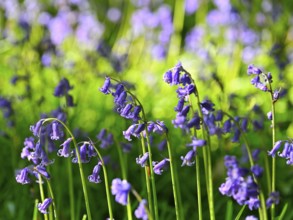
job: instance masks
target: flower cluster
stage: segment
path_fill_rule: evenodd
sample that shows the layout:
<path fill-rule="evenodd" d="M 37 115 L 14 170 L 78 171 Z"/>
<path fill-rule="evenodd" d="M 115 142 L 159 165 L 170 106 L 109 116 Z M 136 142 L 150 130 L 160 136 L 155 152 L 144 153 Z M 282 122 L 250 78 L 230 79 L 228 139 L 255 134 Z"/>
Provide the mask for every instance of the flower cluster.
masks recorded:
<path fill-rule="evenodd" d="M 114 142 L 113 138 L 113 134 L 109 132 L 108 133 L 106 129 L 102 129 L 96 137 L 100 142 L 100 147 L 103 149 L 105 149 L 112 145 Z"/>
<path fill-rule="evenodd" d="M 286 162 L 288 165 L 292 165 L 293 163 L 293 145 L 292 141 L 284 141 L 280 140 L 276 142 L 275 143 L 272 149 L 268 153 L 269 156 L 275 157 L 276 155 L 276 153 L 279 157 L 284 158 L 288 161 Z M 281 147 L 283 147 L 283 149 L 281 152 Z"/>
<path fill-rule="evenodd" d="M 104 85 L 99 89 L 102 93 L 107 94 L 111 94 L 114 98 L 115 108 L 118 113 L 123 117 L 127 119 L 131 119 L 134 123 L 141 119 L 139 115 L 141 111 L 141 106 L 139 105 L 134 104 L 132 100 L 132 97 L 129 97 L 125 88 L 124 84 L 120 83 L 116 84 L 117 85 L 112 85 L 110 77 L 106 77 L 105 80 Z"/>
<path fill-rule="evenodd" d="M 247 74 L 250 75 L 257 75 L 251 80 L 251 84 L 255 86 L 257 88 L 263 91 L 269 91 L 267 84 L 272 82 L 272 75 L 269 71 L 267 74 L 263 73 L 261 69 L 253 65 L 249 65 L 247 70 Z"/>
<path fill-rule="evenodd" d="M 226 182 L 219 187 L 219 191 L 224 195 L 231 197 L 236 200 L 239 205 L 248 205 L 250 210 L 256 209 L 260 207 L 260 202 L 258 198 L 259 193 L 259 189 L 248 169 L 239 166 L 238 162 L 235 156 L 225 156 L 225 166 L 227 169 L 227 175 Z"/>
<path fill-rule="evenodd" d="M 7 118 L 7 124 L 9 127 L 13 126 L 14 123 L 12 119 L 11 118 L 14 113 L 11 102 L 7 99 L 3 97 L 0 96 L 0 109 L 2 110 L 3 116 L 6 120 Z"/>

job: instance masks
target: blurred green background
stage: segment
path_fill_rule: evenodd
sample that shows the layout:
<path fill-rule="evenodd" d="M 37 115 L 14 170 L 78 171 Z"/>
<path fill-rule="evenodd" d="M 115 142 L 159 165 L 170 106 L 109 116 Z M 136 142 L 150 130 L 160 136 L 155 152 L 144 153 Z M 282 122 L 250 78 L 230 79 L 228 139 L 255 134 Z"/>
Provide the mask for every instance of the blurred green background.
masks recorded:
<path fill-rule="evenodd" d="M 102 85 L 106 75 L 128 82 L 143 105 L 149 120 L 163 120 L 169 129 L 172 144 L 176 153 L 178 168 L 181 164 L 180 156 L 184 154 L 186 141 L 180 130 L 174 128 L 171 122 L 175 117 L 174 107 L 177 103 L 175 88 L 163 83 L 163 74 L 180 60 L 185 69 L 189 71 L 195 80 L 202 99 L 207 98 L 214 102 L 216 110 L 226 111 L 235 116 L 248 117 L 252 120 L 265 118 L 270 108 L 270 95 L 257 90 L 251 85 L 246 73 L 247 66 L 252 63 L 273 74 L 273 86 L 277 89 L 281 88 L 285 95 L 276 103 L 277 139 L 291 138 L 293 132 L 292 113 L 293 93 L 292 89 L 293 29 L 293 3 L 289 0 L 278 1 L 244 0 L 240 1 L 218 0 L 211 1 L 197 0 L 192 1 L 148 0 L 105 1 L 59 0 L 44 1 L 30 0 L 2 0 L 0 4 L 0 97 L 11 102 L 11 115 L 7 116 L 5 107 L 1 106 L 0 131 L 1 160 L 0 165 L 0 219 L 32 219 L 35 199 L 39 197 L 37 184 L 21 185 L 15 181 L 15 171 L 26 166 L 30 163 L 20 158 L 24 138 L 31 136 L 29 127 L 37 122 L 42 114 L 47 114 L 59 107 L 65 107 L 66 103 L 64 99 L 53 96 L 54 89 L 64 76 L 74 88 L 70 92 L 77 106 L 67 109 L 67 123 L 71 130 L 79 129 L 84 137 L 94 138 L 103 127 L 112 132 L 117 140 L 123 141 L 122 131 L 129 127 L 129 122 L 113 112 L 113 99 L 97 91 Z M 217 189 L 226 177 L 222 159 L 225 154 L 235 154 L 240 158 L 242 154 L 241 143 L 230 143 L 230 136 L 226 135 L 222 139 L 212 138 L 216 210 L 218 214 L 233 201 L 220 195 Z M 66 174 L 67 170 L 64 159 L 53 155 L 55 162 L 50 171 L 58 209 L 62 210 L 60 219 L 69 219 L 69 208 Z M 191 167 L 183 167 L 180 172 L 181 190 L 186 216 L 192 220 L 197 216 L 196 206 L 195 169 Z M 277 209 L 278 214 L 286 202 L 292 209 L 293 181 L 291 177 L 293 169 L 280 159 L 277 163 L 277 187 L 281 194 L 281 202 Z M 171 188 L 166 188 L 170 183 L 168 171 L 156 179 L 160 209 L 161 219 L 174 219 L 174 213 L 169 213 L 172 202 Z M 144 173 L 135 163 L 135 158 L 140 154 L 139 141 L 134 140 L 132 151 L 125 156 L 129 162 L 128 170 L 129 180 L 140 193 L 146 193 L 140 188 Z M 88 184 L 92 209 L 97 211 L 93 213 L 94 219 L 105 219 L 107 215 L 104 187 L 100 185 Z M 270 149 L 271 141 L 270 122 L 265 120 L 263 130 L 254 132 L 251 125 L 247 135 L 252 148 Z M 111 164 L 110 179 L 120 175 L 115 147 L 102 151 L 103 155 L 110 155 L 112 160 Z M 84 212 L 84 208 L 80 180 L 76 177 L 75 185 L 77 208 L 76 213 L 79 219 Z M 167 156 L 167 152 L 155 150 L 157 161 Z M 121 206 L 115 205 L 114 211 L 118 217 L 124 210 Z M 89 175 L 96 161 L 92 161 L 90 166 L 85 166 L 85 172 Z M 251 109 L 258 104 L 262 110 L 262 114 L 256 114 Z M 234 201 L 234 216 L 240 208 Z M 154 141 L 154 148 L 161 139 L 157 136 Z M 286 219 L 291 219 L 293 214 L 288 211 Z"/>

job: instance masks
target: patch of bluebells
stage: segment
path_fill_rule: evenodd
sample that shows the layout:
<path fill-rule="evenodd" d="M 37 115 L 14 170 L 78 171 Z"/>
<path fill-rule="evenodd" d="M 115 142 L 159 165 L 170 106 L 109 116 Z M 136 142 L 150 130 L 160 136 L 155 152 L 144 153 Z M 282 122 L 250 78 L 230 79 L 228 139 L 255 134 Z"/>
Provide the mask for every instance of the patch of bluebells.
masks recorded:
<path fill-rule="evenodd" d="M 260 208 L 260 202 L 258 198 L 259 192 L 259 186 L 255 182 L 252 175 L 249 170 L 240 166 L 235 156 L 225 156 L 224 161 L 225 166 L 227 170 L 227 175 L 226 182 L 222 184 L 219 188 L 220 193 L 229 197 L 231 197 L 240 205 L 247 205 L 250 210 L 254 210 Z"/>

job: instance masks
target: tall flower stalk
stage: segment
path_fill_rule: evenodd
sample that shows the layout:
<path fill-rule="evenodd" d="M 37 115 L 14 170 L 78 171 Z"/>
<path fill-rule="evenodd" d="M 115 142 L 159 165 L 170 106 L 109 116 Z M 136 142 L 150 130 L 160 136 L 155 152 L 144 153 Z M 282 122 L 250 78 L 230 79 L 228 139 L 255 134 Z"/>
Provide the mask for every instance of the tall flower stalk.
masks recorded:
<path fill-rule="evenodd" d="M 189 72 L 184 69 L 180 62 L 176 66 L 168 71 L 164 74 L 164 81 L 171 85 L 180 85 L 184 86 L 177 89 L 177 93 L 179 100 L 178 104 L 175 109 L 177 112 L 176 120 L 172 120 L 175 127 L 179 127 L 184 130 L 188 130 L 193 127 L 200 128 L 200 124 L 202 124 L 201 130 L 203 139 L 207 142 L 207 146 L 203 148 L 203 153 L 205 174 L 205 178 L 207 186 L 208 201 L 209 205 L 210 218 L 215 220 L 213 193 L 212 167 L 211 158 L 211 149 L 209 136 L 207 127 L 204 121 L 204 116 L 202 108 L 205 107 L 205 111 L 207 112 L 213 109 L 212 105 L 209 103 L 205 103 L 201 102 L 198 91 L 196 85 Z M 191 120 L 187 122 L 186 116 L 190 108 L 192 109 L 192 103 L 190 97 L 193 93 L 195 96 L 198 109 L 198 115 L 194 114 L 194 116 Z M 199 216 L 203 215 L 202 214 L 201 208 L 201 201 L 202 200 L 198 199 L 199 212 Z M 200 189 L 199 181 L 197 181 L 197 192 L 200 192 L 201 188 Z M 184 105 L 185 99 L 187 99 L 190 105 Z M 194 146 L 194 150 L 196 154 L 196 146 Z M 195 166 L 200 166 L 197 162 Z M 199 197 L 202 193 L 197 193 Z M 193 134 L 195 137 L 195 130 Z M 198 167 L 195 169 L 198 170 Z M 196 176 L 199 177 L 199 175 Z"/>
<path fill-rule="evenodd" d="M 42 124 L 44 124 L 47 122 L 53 121 L 57 121 L 64 127 L 71 138 L 74 146 L 77 158 L 79 169 L 82 185 L 84 197 L 86 208 L 87 214 L 87 218 L 90 220 L 92 219 L 91 214 L 89 203 L 88 193 L 87 192 L 86 183 L 83 170 L 82 163 L 79 150 L 77 146 L 77 144 L 75 138 L 68 127 L 60 120 L 56 118 L 48 118 L 43 120 Z"/>

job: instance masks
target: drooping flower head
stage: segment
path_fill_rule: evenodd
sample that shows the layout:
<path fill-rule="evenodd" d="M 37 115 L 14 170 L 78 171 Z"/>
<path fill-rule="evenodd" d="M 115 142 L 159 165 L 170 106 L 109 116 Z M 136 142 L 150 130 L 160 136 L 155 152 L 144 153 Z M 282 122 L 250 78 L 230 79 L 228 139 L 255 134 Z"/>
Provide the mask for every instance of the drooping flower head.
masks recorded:
<path fill-rule="evenodd" d="M 101 171 L 102 167 L 102 163 L 99 161 L 97 165 L 96 164 L 91 175 L 89 177 L 88 175 L 88 180 L 93 183 L 100 183 L 101 181 L 100 175 L 99 175 Z"/>
<path fill-rule="evenodd" d="M 48 214 L 48 211 L 47 210 L 49 206 L 50 206 L 53 201 L 51 198 L 47 198 L 42 202 L 44 203 L 39 203 L 38 205 L 38 209 L 41 213 L 46 214 Z"/>
<path fill-rule="evenodd" d="M 111 189 L 112 194 L 115 195 L 115 200 L 116 202 L 121 204 L 125 206 L 128 202 L 128 195 L 131 189 L 131 185 L 125 180 L 122 180 L 118 178 L 114 178 L 112 182 Z"/>
<path fill-rule="evenodd" d="M 134 213 L 136 218 L 137 218 L 137 219 L 148 220 L 148 216 L 146 210 L 147 201 L 144 199 L 142 199 Z"/>

